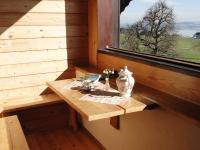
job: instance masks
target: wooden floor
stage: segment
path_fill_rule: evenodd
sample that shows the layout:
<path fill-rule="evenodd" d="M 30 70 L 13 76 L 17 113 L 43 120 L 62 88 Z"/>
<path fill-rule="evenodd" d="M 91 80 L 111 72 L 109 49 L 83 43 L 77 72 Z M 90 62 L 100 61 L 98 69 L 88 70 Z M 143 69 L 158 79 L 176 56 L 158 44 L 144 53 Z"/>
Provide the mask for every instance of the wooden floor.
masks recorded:
<path fill-rule="evenodd" d="M 28 143 L 31 150 L 104 150 L 104 148 L 90 135 L 85 130 L 81 130 L 76 132 L 71 131 L 69 128 L 63 128 L 61 129 L 56 129 L 49 131 L 35 132 L 31 133 L 27 133 L 26 138 Z"/>

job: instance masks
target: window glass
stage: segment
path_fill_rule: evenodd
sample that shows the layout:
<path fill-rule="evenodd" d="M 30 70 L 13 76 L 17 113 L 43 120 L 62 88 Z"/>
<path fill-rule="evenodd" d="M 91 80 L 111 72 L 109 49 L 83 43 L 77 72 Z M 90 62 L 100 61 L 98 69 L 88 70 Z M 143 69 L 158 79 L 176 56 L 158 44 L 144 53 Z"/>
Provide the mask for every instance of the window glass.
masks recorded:
<path fill-rule="evenodd" d="M 121 0 L 120 23 L 120 48 L 131 51 L 136 52 L 165 57 L 200 63 L 200 0 Z"/>

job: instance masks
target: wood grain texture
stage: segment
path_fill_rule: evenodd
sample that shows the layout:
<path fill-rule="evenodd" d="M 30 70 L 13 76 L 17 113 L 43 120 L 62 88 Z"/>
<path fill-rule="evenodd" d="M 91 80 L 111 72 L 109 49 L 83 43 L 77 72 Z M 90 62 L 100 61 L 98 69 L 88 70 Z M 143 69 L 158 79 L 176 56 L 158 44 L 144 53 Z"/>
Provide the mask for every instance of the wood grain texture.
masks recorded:
<path fill-rule="evenodd" d="M 18 119 L 17 116 L 9 116 L 11 117 L 0 118 L 0 132 L 1 130 L 0 139 L 0 149 L 5 150 L 29 150 L 29 148 L 22 130 Z"/>
<path fill-rule="evenodd" d="M 19 1 L 7 0 L 1 0 L 0 7 L 0 12 L 4 12 L 23 13 L 29 12 L 34 13 L 56 13 L 87 13 L 87 2 L 85 1 L 80 2 L 74 1 L 68 1 L 68 2 L 64 0 L 45 1 L 43 0 L 20 0 L 20 3 Z M 65 5 L 65 2 L 67 2 L 67 5 Z"/>
<path fill-rule="evenodd" d="M 87 47 L 87 37 L 69 37 L 66 42 L 66 38 L 47 38 L 29 39 L 24 39 L 6 40 L 1 40 L 0 43 L 0 52 L 4 52 L 23 51 L 37 51 L 48 49 L 48 50 L 70 48 L 82 48 Z M 44 44 L 44 43 L 48 43 L 49 44 Z M 77 44 L 78 43 L 80 44 Z"/>
<path fill-rule="evenodd" d="M 133 95 L 138 95 L 140 100 L 142 100 L 140 96 L 145 97 L 147 100 L 156 102 L 162 107 L 172 112 L 195 125 L 199 126 L 199 122 L 200 118 L 199 117 L 200 109 L 199 96 L 200 98 L 198 85 L 199 79 L 198 77 L 180 73 L 152 66 L 142 63 L 136 62 L 132 60 L 125 59 L 114 56 L 107 55 L 103 54 L 99 54 L 99 67 L 102 68 L 113 68 L 113 67 L 117 70 L 123 66 L 127 65 L 130 70 L 134 72 L 134 77 L 136 80 L 136 85 L 133 91 Z M 105 63 L 112 59 L 113 63 Z"/>
<path fill-rule="evenodd" d="M 119 23 L 118 25 L 119 19 L 118 13 L 119 11 L 119 0 L 98 0 L 98 9 L 97 7 L 98 13 L 98 48 L 104 48 L 108 45 L 114 47 L 118 47 L 119 41 L 118 31 L 119 29 Z"/>
<path fill-rule="evenodd" d="M 23 98 L 28 97 L 32 97 L 32 96 L 34 97 L 39 95 L 52 93 L 52 92 L 46 85 L 46 83 L 44 83 L 41 85 L 32 86 L 20 88 L 19 87 L 15 89 L 11 89 L 0 91 L 0 99 L 3 101 L 7 99 Z M 64 78 L 71 78 L 75 77 L 74 70 L 70 70 L 68 71 L 63 73 L 61 77 Z"/>
<path fill-rule="evenodd" d="M 1 22 L 0 27 L 8 27 L 12 25 L 19 26 L 61 26 L 65 25 L 69 26 L 72 25 L 86 25 L 88 24 L 87 19 L 87 14 L 71 14 L 65 15 L 67 14 L 48 13 L 28 13 L 25 15 L 14 13 L 0 13 L 0 18 Z"/>
<path fill-rule="evenodd" d="M 1 65 L 0 68 L 0 78 L 4 78 L 11 77 L 21 76 L 37 74 L 41 74 L 55 72 L 60 72 L 65 71 L 68 67 L 67 60 L 60 60 L 56 61 L 52 61 L 42 62 L 30 63 L 7 65 Z M 31 68 L 33 69 L 30 69 Z"/>
<path fill-rule="evenodd" d="M 98 40 L 98 18 L 97 14 L 98 16 L 97 4 L 97 0 L 88 0 L 88 22 L 89 38 L 88 36 L 89 40 L 89 64 L 92 66 L 97 66 L 97 56 Z"/>
<path fill-rule="evenodd" d="M 71 131 L 71 129 L 67 128 L 62 128 L 60 129 L 56 129 L 49 131 L 39 132 L 35 132 L 29 133 L 26 135 L 27 141 L 30 147 L 30 149 L 37 150 L 42 150 L 44 149 L 53 150 L 57 149 L 62 150 L 74 150 L 72 149 L 81 150 L 105 150 L 105 149 L 95 138 L 88 134 L 88 132 L 83 129 L 80 130 L 76 132 Z M 57 140 L 54 139 L 56 138 Z"/>
<path fill-rule="evenodd" d="M 68 83 L 72 82 L 74 80 L 67 79 L 69 80 L 62 80 L 54 82 L 49 82 L 47 83 L 50 88 L 63 99 L 74 109 L 78 112 L 84 117 L 86 117 L 89 121 L 101 119 L 124 114 L 124 110 L 114 105 L 110 105 L 92 102 L 85 101 L 81 101 L 79 100 L 84 94 L 76 90 L 71 90 L 63 89 L 64 86 Z"/>
<path fill-rule="evenodd" d="M 11 28 L 4 27 L 0 27 L 0 32 L 1 34 L 0 39 L 4 40 L 18 39 L 23 39 L 48 38 L 54 38 L 58 37 L 62 38 L 68 36 L 66 37 L 81 36 L 87 36 L 87 26 L 83 26 L 85 25 L 81 26 L 42 26 L 14 26 Z"/>
<path fill-rule="evenodd" d="M 42 94 L 45 89 L 47 89 L 47 86 L 45 85 L 39 85 L 35 86 L 27 87 L 22 88 L 12 89 L 0 91 L 0 97 L 1 101 L 3 101 L 9 99 L 21 98 L 30 97 L 34 97 L 39 95 Z"/>
<path fill-rule="evenodd" d="M 51 61 L 62 60 L 67 60 L 67 54 L 66 49 L 58 49 L 56 50 L 51 50 L 33 51 L 17 52 L 5 53 L 1 53 L 0 58 L 0 64 L 3 65 L 11 65 L 20 64 L 31 63 Z M 37 56 L 38 57 L 33 57 L 33 56 Z"/>
<path fill-rule="evenodd" d="M 41 106 L 50 104 L 55 103 L 56 103 L 64 101 L 59 98 L 61 97 L 59 97 L 55 94 L 46 94 L 48 95 L 37 96 L 33 97 L 21 98 L 8 99 L 3 101 L 0 101 L 0 106 L 2 107 L 2 111 L 0 113 L 6 113 L 20 110 L 33 108 L 37 106 Z"/>
<path fill-rule="evenodd" d="M 198 77 L 188 75 L 173 71 L 168 70 L 154 66 L 143 63 L 137 62 L 135 61 L 108 55 L 99 53 L 98 56 L 99 61 L 98 64 L 99 68 L 108 68 L 106 67 L 114 68 L 118 70 L 124 66 L 127 65 L 130 70 L 134 72 L 134 76 L 136 80 L 136 82 L 138 82 L 156 89 L 174 96 L 181 98 L 185 100 L 193 103 L 200 104 L 200 91 L 199 87 L 200 81 Z M 106 62 L 111 62 L 109 63 Z"/>
<path fill-rule="evenodd" d="M 54 72 L 52 73 L 39 74 L 33 75 L 26 75 L 25 77 L 23 76 L 14 77 L 6 78 L 0 78 L 0 82 L 2 86 L 0 87 L 0 91 L 4 90 L 20 88 L 33 86 L 45 84 L 43 83 L 50 81 L 54 81 L 59 78 L 62 74 L 64 72 Z"/>
<path fill-rule="evenodd" d="M 70 78 L 75 76 L 73 66 L 78 63 L 87 63 L 88 57 L 88 37 L 87 0 L 21 0 L 17 1 L 9 0 L 2 0 L 0 4 L 0 81 L 0 99 L 2 100 L 6 99 L 30 97 L 51 92 L 44 83 L 55 80 L 60 76 L 63 78 Z"/>

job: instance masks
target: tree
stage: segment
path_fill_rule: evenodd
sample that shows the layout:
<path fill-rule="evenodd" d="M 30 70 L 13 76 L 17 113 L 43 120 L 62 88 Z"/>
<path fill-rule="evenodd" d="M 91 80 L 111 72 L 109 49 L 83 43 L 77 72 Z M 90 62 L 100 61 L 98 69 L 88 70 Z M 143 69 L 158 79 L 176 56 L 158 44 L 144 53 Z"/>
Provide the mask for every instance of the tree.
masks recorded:
<path fill-rule="evenodd" d="M 133 51 L 139 51 L 139 47 L 140 43 L 139 39 L 136 37 L 136 33 L 134 25 L 127 25 L 127 26 L 125 29 L 124 27 L 122 31 L 122 28 L 120 32 L 121 33 L 120 42 L 121 48 L 126 49 Z"/>
<path fill-rule="evenodd" d="M 158 1 L 158 2 L 154 4 L 151 8 L 149 8 L 142 20 L 137 22 L 132 28 L 134 29 L 137 37 L 140 41 L 143 46 L 147 49 L 150 50 L 150 53 L 155 55 L 160 54 L 164 54 L 171 50 L 173 50 L 175 38 L 175 18 L 174 16 L 173 9 L 168 7 L 164 1 Z"/>

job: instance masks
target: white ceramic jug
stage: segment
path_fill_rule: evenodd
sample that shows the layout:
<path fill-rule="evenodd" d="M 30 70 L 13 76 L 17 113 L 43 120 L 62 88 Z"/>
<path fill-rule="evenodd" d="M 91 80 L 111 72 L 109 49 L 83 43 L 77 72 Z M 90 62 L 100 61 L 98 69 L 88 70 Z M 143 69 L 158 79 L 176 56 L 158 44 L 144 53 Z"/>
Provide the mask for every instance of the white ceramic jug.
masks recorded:
<path fill-rule="evenodd" d="M 122 68 L 119 73 L 119 77 L 116 79 L 116 83 L 118 88 L 119 93 L 120 91 L 120 96 L 126 97 L 130 97 L 131 95 L 132 90 L 135 83 L 135 81 L 133 77 L 132 76 L 133 73 L 128 70 L 127 66 L 125 66 L 123 70 Z"/>

